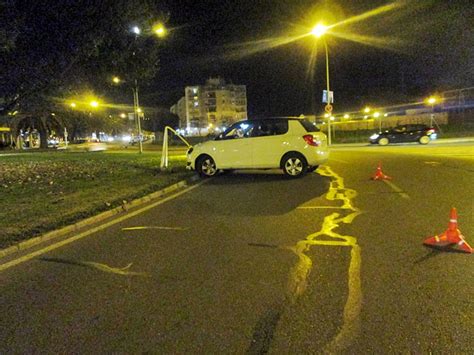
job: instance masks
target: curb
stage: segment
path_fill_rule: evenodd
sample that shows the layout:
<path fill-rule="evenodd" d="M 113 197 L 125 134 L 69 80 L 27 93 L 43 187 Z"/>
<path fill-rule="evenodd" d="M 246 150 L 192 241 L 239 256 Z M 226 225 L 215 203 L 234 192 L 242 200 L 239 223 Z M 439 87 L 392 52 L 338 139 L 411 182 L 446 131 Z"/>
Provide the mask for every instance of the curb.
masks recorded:
<path fill-rule="evenodd" d="M 198 180 L 198 176 L 194 176 L 187 180 L 182 180 L 161 190 L 152 193 L 115 208 L 85 219 L 57 230 L 51 231 L 37 237 L 32 238 L 11 246 L 4 249 L 0 249 L 0 258 L 4 257 L 13 253 L 25 250 L 39 244 L 78 230 L 90 224 L 99 222 L 118 214 L 128 211 L 129 208 L 141 205 L 151 201 L 185 186 Z"/>

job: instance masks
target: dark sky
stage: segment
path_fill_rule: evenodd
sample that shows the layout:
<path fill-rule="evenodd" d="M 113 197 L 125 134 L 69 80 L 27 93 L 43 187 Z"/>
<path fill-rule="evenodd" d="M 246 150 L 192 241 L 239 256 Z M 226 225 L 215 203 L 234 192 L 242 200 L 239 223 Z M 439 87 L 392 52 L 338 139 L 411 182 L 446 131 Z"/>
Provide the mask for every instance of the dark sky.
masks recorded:
<path fill-rule="evenodd" d="M 235 44 L 296 33 L 310 29 L 317 20 L 318 13 L 329 13 L 334 23 L 385 5 L 390 2 L 361 0 L 345 1 L 273 0 L 209 0 L 187 1 L 166 0 L 160 2 L 170 13 L 169 27 L 173 29 L 166 39 L 161 58 L 161 67 L 154 86 L 142 92 L 143 99 L 150 104 L 169 107 L 182 96 L 186 85 L 203 84 L 209 76 L 218 76 L 247 86 L 249 116 L 298 115 L 302 113 L 322 112 L 321 93 L 325 86 L 325 70 L 324 47 L 319 44 L 313 81 L 308 74 L 308 65 L 315 37 L 309 37 L 269 50 L 238 58 L 231 57 Z M 418 101 L 431 92 L 474 85 L 473 74 L 473 5 L 471 1 L 421 1 L 396 2 L 401 5 L 394 10 L 350 25 L 336 28 L 341 32 L 375 37 L 381 40 L 382 46 L 376 47 L 328 35 L 331 85 L 335 93 L 335 112 L 358 109 L 364 105 L 384 105 Z M 246 51 L 258 48 L 255 44 L 245 46 Z M 239 54 L 247 53 L 240 49 Z"/>

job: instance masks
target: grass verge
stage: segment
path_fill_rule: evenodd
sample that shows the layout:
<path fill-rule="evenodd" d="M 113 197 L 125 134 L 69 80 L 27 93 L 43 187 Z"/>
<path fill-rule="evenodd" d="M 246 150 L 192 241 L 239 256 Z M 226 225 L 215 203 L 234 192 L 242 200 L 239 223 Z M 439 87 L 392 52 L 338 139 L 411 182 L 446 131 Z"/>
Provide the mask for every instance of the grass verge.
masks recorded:
<path fill-rule="evenodd" d="M 173 168 L 173 173 L 161 172 L 159 167 L 161 155 L 154 152 L 147 152 L 140 154 L 119 151 L 117 152 L 90 152 L 82 153 L 60 152 L 42 152 L 26 154 L 0 156 L 0 248 L 4 248 L 21 241 L 75 222 L 120 205 L 125 201 L 129 201 L 158 190 L 191 176 L 193 174 L 185 170 L 185 156 L 170 156 L 170 164 Z"/>

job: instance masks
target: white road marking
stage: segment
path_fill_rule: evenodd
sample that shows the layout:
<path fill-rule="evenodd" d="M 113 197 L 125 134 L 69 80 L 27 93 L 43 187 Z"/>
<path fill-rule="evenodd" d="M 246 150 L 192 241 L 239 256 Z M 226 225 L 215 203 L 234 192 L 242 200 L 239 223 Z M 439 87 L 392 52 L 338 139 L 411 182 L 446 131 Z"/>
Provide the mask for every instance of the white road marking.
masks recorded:
<path fill-rule="evenodd" d="M 410 199 L 409 195 L 406 193 L 400 188 L 390 181 L 386 180 L 383 180 L 384 184 L 385 183 L 392 188 L 395 192 L 399 193 L 402 198 L 406 199 Z"/>
<path fill-rule="evenodd" d="M 184 227 L 175 227 L 155 226 L 137 226 L 135 227 L 130 227 L 122 228 L 122 231 L 130 231 L 141 230 L 150 229 L 169 230 L 187 230 L 190 228 Z"/>

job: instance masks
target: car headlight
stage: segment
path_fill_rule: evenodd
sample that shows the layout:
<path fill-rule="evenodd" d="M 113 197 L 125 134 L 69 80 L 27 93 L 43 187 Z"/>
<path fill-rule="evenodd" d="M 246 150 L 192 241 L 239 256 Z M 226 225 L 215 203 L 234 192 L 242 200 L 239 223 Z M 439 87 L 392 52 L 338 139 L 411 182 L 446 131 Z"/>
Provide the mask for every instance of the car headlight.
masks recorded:
<path fill-rule="evenodd" d="M 370 136 L 370 138 L 371 140 L 376 139 L 379 137 L 379 134 L 376 134 L 376 133 Z"/>

